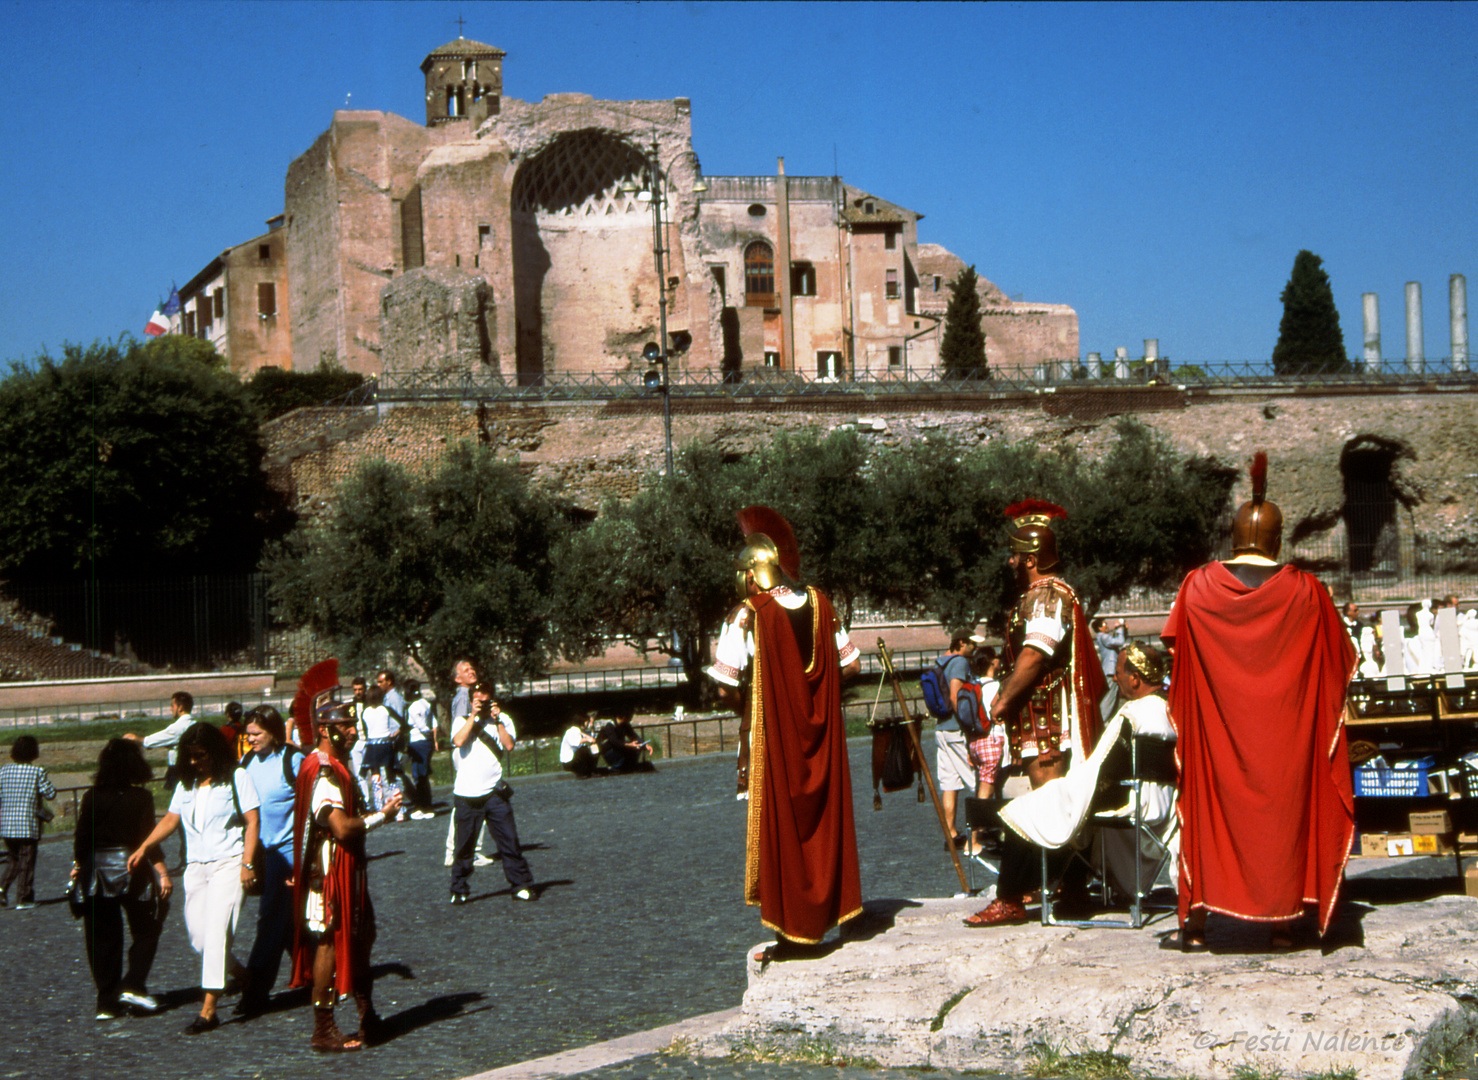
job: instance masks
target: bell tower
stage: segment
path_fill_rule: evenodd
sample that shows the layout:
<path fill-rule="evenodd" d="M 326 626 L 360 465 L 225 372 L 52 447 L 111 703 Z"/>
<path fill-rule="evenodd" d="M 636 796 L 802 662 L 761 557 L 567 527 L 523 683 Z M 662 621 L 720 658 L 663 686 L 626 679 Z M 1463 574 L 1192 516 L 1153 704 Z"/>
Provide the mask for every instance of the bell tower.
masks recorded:
<path fill-rule="evenodd" d="M 420 68 L 425 76 L 426 102 L 426 123 L 428 127 L 468 120 L 474 129 L 490 116 L 499 114 L 502 89 L 502 61 L 506 52 L 495 47 L 460 37 L 428 53 Z"/>

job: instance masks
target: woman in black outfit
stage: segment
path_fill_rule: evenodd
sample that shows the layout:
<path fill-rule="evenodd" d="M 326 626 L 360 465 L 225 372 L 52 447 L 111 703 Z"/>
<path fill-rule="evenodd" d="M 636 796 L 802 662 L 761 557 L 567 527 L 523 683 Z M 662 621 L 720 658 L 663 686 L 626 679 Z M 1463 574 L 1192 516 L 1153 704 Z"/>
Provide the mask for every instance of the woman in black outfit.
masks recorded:
<path fill-rule="evenodd" d="M 74 875 L 80 879 L 86 899 L 83 915 L 88 957 L 97 990 L 97 1020 L 112 1019 L 125 1006 L 150 1013 L 159 1007 L 147 993 L 146 985 L 173 888 L 161 851 L 156 847 L 149 852 L 149 863 L 130 873 L 125 864 L 130 853 L 148 838 L 156 823 L 152 794 L 142 786 L 152 780 L 152 771 L 135 741 L 119 738 L 110 740 L 101 751 L 93 786 L 83 795 L 74 842 Z M 126 974 L 123 970 L 123 920 L 126 915 L 131 939 Z"/>

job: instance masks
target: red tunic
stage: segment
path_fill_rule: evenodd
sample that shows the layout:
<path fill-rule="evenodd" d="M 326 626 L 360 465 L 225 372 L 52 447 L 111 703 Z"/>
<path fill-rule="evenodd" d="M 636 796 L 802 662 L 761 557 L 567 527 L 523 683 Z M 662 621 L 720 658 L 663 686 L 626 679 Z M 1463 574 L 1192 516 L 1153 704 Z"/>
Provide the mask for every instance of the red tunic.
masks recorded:
<path fill-rule="evenodd" d="M 787 938 L 802 943 L 818 943 L 830 928 L 861 913 L 860 883 L 845 735 L 840 703 L 840 674 L 836 644 L 836 617 L 828 599 L 810 588 L 811 656 L 803 656 L 786 610 L 771 595 L 754 596 L 746 602 L 755 615 L 753 676 L 747 703 L 751 740 L 745 886 L 746 903 L 760 906 L 762 923 Z"/>
<path fill-rule="evenodd" d="M 331 842 L 328 865 L 322 868 L 322 886 L 327 922 L 335 944 L 335 990 L 338 995 L 349 995 L 357 989 L 368 991 L 369 986 L 355 987 L 355 976 L 368 970 L 367 962 L 375 936 L 374 918 L 367 887 L 367 864 L 362 836 L 347 843 Z M 325 837 L 325 830 L 310 821 L 312 793 L 320 771 L 329 769 L 341 794 L 346 814 L 360 816 L 359 789 L 345 765 L 319 750 L 306 756 L 297 778 L 294 835 L 294 927 L 291 988 L 312 985 L 317 939 L 306 931 L 304 913 L 316 849 Z"/>
<path fill-rule="evenodd" d="M 1328 592 L 1315 577 L 1286 565 L 1257 589 L 1243 584 L 1222 564 L 1215 561 L 1192 572 L 1183 583 L 1162 635 L 1175 651 L 1168 710 L 1178 734 L 1177 752 L 1181 773 L 1180 915 L 1182 923 L 1193 908 L 1217 911 L 1243 919 L 1277 921 L 1299 916 L 1308 904 L 1317 908 L 1321 935 L 1329 926 L 1353 835 L 1353 794 L 1344 720 L 1345 693 L 1357 660 Z"/>

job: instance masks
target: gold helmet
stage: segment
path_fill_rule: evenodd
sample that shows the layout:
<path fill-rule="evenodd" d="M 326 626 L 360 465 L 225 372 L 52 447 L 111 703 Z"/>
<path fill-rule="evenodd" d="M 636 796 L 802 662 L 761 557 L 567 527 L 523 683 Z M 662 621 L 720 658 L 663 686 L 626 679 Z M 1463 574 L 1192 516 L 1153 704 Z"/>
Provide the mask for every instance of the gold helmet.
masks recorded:
<path fill-rule="evenodd" d="M 1012 521 L 1013 530 L 1010 534 L 1010 549 L 1013 554 L 1031 554 L 1036 556 L 1038 570 L 1045 571 L 1054 568 L 1058 562 L 1056 538 L 1050 522 L 1055 518 L 1067 519 L 1066 511 L 1054 504 L 1040 500 L 1030 499 L 1012 505 L 1005 510 L 1005 516 Z"/>
<path fill-rule="evenodd" d="M 783 584 L 786 578 L 793 580 L 799 577 L 800 557 L 793 531 L 785 518 L 767 506 L 755 505 L 740 511 L 737 516 L 746 544 L 735 560 L 736 582 L 740 596 L 747 596 L 747 578 L 752 574 L 755 584 L 764 591 Z"/>
<path fill-rule="evenodd" d="M 1252 481 L 1253 497 L 1239 508 L 1232 526 L 1232 561 L 1276 561 L 1281 548 L 1282 515 L 1279 506 L 1265 499 L 1267 474 L 1267 454 L 1260 451 L 1255 455 L 1249 471 Z"/>

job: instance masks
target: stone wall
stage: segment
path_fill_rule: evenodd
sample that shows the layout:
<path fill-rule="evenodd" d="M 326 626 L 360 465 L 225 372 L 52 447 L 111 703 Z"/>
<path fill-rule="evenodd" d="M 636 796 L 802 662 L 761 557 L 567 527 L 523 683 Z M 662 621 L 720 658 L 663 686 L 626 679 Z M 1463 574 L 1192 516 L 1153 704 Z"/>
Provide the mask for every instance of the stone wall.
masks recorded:
<path fill-rule="evenodd" d="M 1067 444 L 1094 458 L 1109 450 L 1118 417 L 1131 414 L 1163 433 L 1183 455 L 1204 455 L 1242 474 L 1233 495 L 1238 503 L 1250 495 L 1244 467 L 1259 448 L 1270 454 L 1269 496 L 1284 509 L 1286 554 L 1318 561 L 1346 541 L 1345 507 L 1350 457 L 1374 448 L 1388 460 L 1394 528 L 1406 542 L 1419 540 L 1426 558 L 1478 565 L 1478 429 L 1475 393 L 1215 394 L 1143 387 L 1138 390 L 1074 390 L 1006 399 L 862 400 L 841 395 L 826 399 L 768 401 L 750 410 L 715 401 L 709 408 L 679 401 L 672 417 L 675 446 L 696 441 L 739 456 L 767 442 L 780 430 L 856 428 L 880 450 L 939 434 L 968 447 L 999 438 L 1048 448 Z M 660 404 L 654 401 L 551 407 L 490 407 L 484 410 L 460 406 L 389 409 L 369 428 L 317 450 L 292 427 L 296 414 L 268 426 L 269 453 L 295 439 L 300 455 L 279 455 L 278 481 L 306 507 L 325 506 L 335 485 L 362 456 L 384 456 L 424 470 L 435 462 L 450 442 L 479 437 L 528 470 L 535 481 L 595 513 L 608 497 L 628 497 L 662 469 L 663 437 Z"/>

